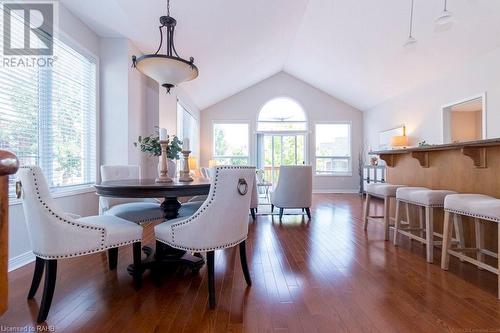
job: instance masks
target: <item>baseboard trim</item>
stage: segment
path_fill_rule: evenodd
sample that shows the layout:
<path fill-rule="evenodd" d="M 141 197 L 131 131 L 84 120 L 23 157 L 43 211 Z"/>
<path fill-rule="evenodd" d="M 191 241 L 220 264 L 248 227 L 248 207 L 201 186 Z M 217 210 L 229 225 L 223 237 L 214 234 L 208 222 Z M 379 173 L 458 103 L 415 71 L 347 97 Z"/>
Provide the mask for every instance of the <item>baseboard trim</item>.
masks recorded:
<path fill-rule="evenodd" d="M 359 190 L 357 189 L 329 189 L 327 190 L 313 190 L 313 194 L 350 194 L 359 193 Z"/>
<path fill-rule="evenodd" d="M 9 272 L 15 270 L 32 262 L 35 260 L 35 256 L 32 251 L 30 251 L 25 253 L 10 259 L 9 258 L 8 265 L 8 270 Z"/>

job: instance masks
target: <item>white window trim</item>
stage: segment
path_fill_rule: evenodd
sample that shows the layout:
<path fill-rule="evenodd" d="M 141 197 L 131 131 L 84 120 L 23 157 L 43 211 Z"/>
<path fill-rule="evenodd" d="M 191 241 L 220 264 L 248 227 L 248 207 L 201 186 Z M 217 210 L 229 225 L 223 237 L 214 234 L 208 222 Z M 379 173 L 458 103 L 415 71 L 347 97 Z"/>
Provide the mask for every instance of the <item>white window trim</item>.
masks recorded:
<path fill-rule="evenodd" d="M 314 123 L 313 143 L 314 155 L 313 161 L 314 167 L 314 177 L 353 177 L 353 160 L 352 151 L 353 153 L 352 144 L 353 140 L 352 135 L 352 121 L 318 121 Z M 349 157 L 341 156 L 316 156 L 316 125 L 320 125 L 335 124 L 349 124 L 349 137 L 350 155 Z M 333 172 L 330 174 L 317 174 L 316 164 L 317 158 L 330 158 L 328 157 L 336 158 L 340 158 L 349 159 L 349 171 L 345 172 Z"/>
<path fill-rule="evenodd" d="M 246 157 L 248 161 L 248 165 L 253 165 L 254 161 L 253 160 L 253 144 L 251 138 L 252 134 L 252 129 L 251 124 L 249 120 L 230 120 L 224 119 L 226 120 L 212 120 L 211 133 L 211 160 L 218 158 L 230 158 L 234 157 L 239 158 L 244 158 Z M 215 156 L 215 152 L 214 150 L 215 146 L 214 133 L 214 129 L 216 124 L 246 124 L 248 127 L 248 155 L 244 156 Z"/>

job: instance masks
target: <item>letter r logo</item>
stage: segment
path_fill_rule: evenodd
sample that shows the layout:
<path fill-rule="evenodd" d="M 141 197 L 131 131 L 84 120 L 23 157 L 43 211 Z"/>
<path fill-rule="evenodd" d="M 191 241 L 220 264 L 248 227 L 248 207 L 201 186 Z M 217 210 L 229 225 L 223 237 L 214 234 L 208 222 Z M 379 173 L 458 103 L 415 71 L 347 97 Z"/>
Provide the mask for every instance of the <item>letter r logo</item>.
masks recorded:
<path fill-rule="evenodd" d="M 51 3 L 18 3 L 3 3 L 3 14 L 4 18 L 3 37 L 3 47 L 4 55 L 23 55 L 46 56 L 53 56 L 54 16 L 54 5 Z M 24 37 L 19 38 L 20 34 Z M 18 42 L 21 38 L 21 43 Z"/>

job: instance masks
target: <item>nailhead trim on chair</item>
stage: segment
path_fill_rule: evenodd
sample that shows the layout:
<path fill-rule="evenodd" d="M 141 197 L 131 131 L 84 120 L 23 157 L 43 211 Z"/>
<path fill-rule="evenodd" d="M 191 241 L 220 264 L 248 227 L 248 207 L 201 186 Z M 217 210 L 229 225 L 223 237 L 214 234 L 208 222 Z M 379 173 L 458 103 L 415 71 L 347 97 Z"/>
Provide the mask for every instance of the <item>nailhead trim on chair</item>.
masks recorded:
<path fill-rule="evenodd" d="M 424 207 L 437 208 L 443 208 L 444 206 L 444 204 L 438 204 L 428 205 L 416 202 L 410 201 L 411 200 L 399 199 L 397 198 L 395 199 L 401 202 L 410 204 Z"/>
<path fill-rule="evenodd" d="M 216 168 L 216 173 L 214 178 L 212 196 L 208 199 L 204 203 L 197 212 L 197 213 L 191 216 L 186 219 L 171 225 L 171 229 L 173 244 L 161 239 L 157 238 L 156 239 L 161 242 L 169 245 L 173 247 L 185 250 L 192 251 L 202 252 L 203 251 L 209 251 L 231 247 L 240 243 L 247 238 L 245 238 L 232 243 L 219 246 L 214 248 L 204 249 L 193 249 L 189 248 L 181 247 L 175 244 L 175 227 L 181 226 L 186 224 L 190 222 L 197 217 L 211 205 L 215 197 L 217 187 L 217 183 L 219 172 L 219 170 L 226 169 L 230 170 L 239 169 L 254 169 L 254 167 L 244 166 L 222 166 Z"/>
<path fill-rule="evenodd" d="M 76 257 L 85 255 L 90 254 L 102 252 L 108 249 L 114 248 L 131 244 L 142 241 L 142 239 L 137 239 L 131 241 L 119 243 L 112 245 L 107 246 L 92 250 L 83 251 L 78 253 L 66 255 L 56 255 L 48 256 L 34 252 L 33 252 L 36 256 L 41 258 L 44 259 L 59 259 Z"/>
<path fill-rule="evenodd" d="M 466 216 L 477 218 L 494 222 L 500 223 L 500 218 L 496 218 L 494 217 L 476 214 L 471 213 L 469 212 L 445 208 L 445 211 L 461 215 Z"/>
<path fill-rule="evenodd" d="M 75 257 L 98 252 L 101 252 L 107 249 L 129 244 L 142 241 L 140 239 L 136 240 L 127 242 L 120 243 L 115 245 L 108 246 L 104 246 L 106 229 L 105 228 L 83 225 L 60 216 L 54 212 L 48 207 L 47 203 L 42 200 L 40 194 L 40 190 L 38 187 L 38 181 L 35 174 L 33 167 L 27 166 L 22 166 L 21 169 L 28 169 L 32 173 L 35 186 L 36 193 L 38 199 L 42 205 L 50 214 L 54 216 L 61 221 L 68 224 L 84 229 L 88 229 L 97 230 L 101 232 L 101 247 L 97 249 L 93 249 L 79 252 L 71 254 L 61 255 L 45 255 L 40 253 L 34 252 L 35 255 L 41 258 L 46 259 L 55 259 Z"/>
<path fill-rule="evenodd" d="M 366 191 L 366 193 L 370 195 L 371 196 L 383 199 L 388 198 L 395 198 L 395 196 L 387 195 L 388 196 L 378 194 L 371 192 Z"/>
<path fill-rule="evenodd" d="M 178 249 L 195 252 L 201 252 L 218 250 L 228 248 L 237 245 L 247 239 L 247 237 L 243 238 L 243 239 L 233 242 L 219 246 L 210 248 L 192 248 L 180 246 L 176 244 L 157 238 L 155 239 L 163 243 L 171 246 Z"/>

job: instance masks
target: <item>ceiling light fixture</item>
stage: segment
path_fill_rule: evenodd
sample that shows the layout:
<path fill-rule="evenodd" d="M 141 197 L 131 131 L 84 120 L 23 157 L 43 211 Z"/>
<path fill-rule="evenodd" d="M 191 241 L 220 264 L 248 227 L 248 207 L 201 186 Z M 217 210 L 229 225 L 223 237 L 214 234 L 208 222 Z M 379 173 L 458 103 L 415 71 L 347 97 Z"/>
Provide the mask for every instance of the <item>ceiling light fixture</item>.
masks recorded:
<path fill-rule="evenodd" d="M 148 54 L 138 57 L 132 56 L 133 67 L 138 69 L 142 73 L 158 82 L 162 86 L 166 88 L 169 94 L 171 89 L 181 83 L 195 79 L 198 75 L 198 69 L 194 64 L 194 58 L 190 56 L 190 60 L 186 60 L 180 57 L 175 49 L 174 40 L 174 32 L 177 21 L 170 15 L 170 0 L 167 0 L 167 16 L 160 16 L 160 43 L 157 51 L 153 54 Z M 163 44 L 163 28 L 166 28 L 166 54 L 159 53 Z"/>
<path fill-rule="evenodd" d="M 410 18 L 409 31 L 409 35 L 407 40 L 403 46 L 406 47 L 414 46 L 417 42 L 417 41 L 413 36 L 412 34 L 413 30 L 413 22 L 414 4 L 414 0 L 411 0 L 411 7 Z"/>
<path fill-rule="evenodd" d="M 447 10 L 447 0 L 444 0 L 444 9 L 441 13 L 441 15 L 437 18 L 436 23 L 438 25 L 443 26 L 448 24 L 452 22 L 453 17 L 451 12 Z"/>

